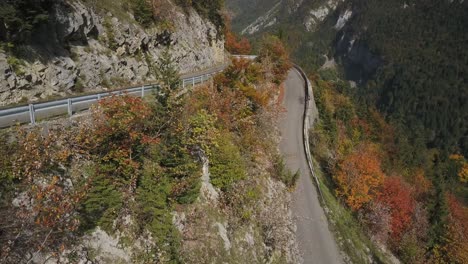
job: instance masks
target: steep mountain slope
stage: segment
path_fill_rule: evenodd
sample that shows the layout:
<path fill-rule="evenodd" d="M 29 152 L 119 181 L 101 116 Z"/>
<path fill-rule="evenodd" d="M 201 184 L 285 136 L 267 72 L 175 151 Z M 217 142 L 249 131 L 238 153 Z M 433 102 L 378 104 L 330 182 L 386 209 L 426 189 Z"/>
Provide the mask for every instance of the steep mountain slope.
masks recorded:
<path fill-rule="evenodd" d="M 226 1 L 226 6 L 231 13 L 233 17 L 233 29 L 240 32 L 259 17 L 282 1 L 258 0 L 251 1 L 247 0 L 240 0 L 236 1 Z"/>
<path fill-rule="evenodd" d="M 416 131 L 431 145 L 442 149 L 447 153 L 460 151 L 468 155 L 467 93 L 466 73 L 467 52 L 463 48 L 468 42 L 464 29 L 468 23 L 466 14 L 468 7 L 467 1 L 373 1 L 369 2 L 332 0 L 326 1 L 278 1 L 279 7 L 271 9 L 270 6 L 262 10 L 259 6 L 251 11 L 242 10 L 246 12 L 254 12 L 257 17 L 249 21 L 237 22 L 249 18 L 241 14 L 232 21 L 241 27 L 240 32 L 255 38 L 265 32 L 271 32 L 280 36 L 289 46 L 296 61 L 311 70 L 316 70 L 329 59 L 335 58 L 343 66 L 345 77 L 369 88 L 361 93 L 392 118 L 402 120 L 409 126 L 409 130 Z M 448 104 L 454 96 L 458 99 Z M 368 79 L 373 81 L 367 85 Z"/>
<path fill-rule="evenodd" d="M 371 78 L 374 82 L 366 84 L 366 97 L 376 96 L 379 108 L 394 119 L 403 120 L 410 130 L 424 139 L 432 147 L 437 147 L 445 153 L 462 152 L 466 157 L 468 153 L 468 82 L 465 78 L 468 74 L 468 53 L 465 48 L 468 44 L 466 29 L 468 25 L 468 3 L 464 1 L 412 1 L 408 3 L 401 1 L 374 1 L 364 4 L 356 0 L 352 7 L 355 13 L 362 14 L 352 18 L 339 37 L 343 38 L 343 42 L 337 41 L 338 50 L 337 55 L 343 55 L 345 69 L 361 65 L 362 73 L 358 78 L 363 81 Z M 361 58 L 343 50 L 348 49 L 354 50 L 368 46 L 369 53 L 380 59 L 382 67 L 370 67 L 377 70 L 376 76 L 366 70 Z M 347 39 L 355 45 L 344 44 Z M 349 78 L 359 81 L 355 76 L 348 75 Z"/>
<path fill-rule="evenodd" d="M 184 91 L 178 73 L 192 71 L 224 63 L 223 22 L 220 9 L 222 1 L 114 0 L 9 0 L 0 2 L 0 38 L 1 52 L 0 93 L 3 105 L 19 101 L 19 97 L 32 101 L 51 95 L 57 96 L 116 87 L 116 85 L 159 80 L 158 91 L 141 97 L 127 94 L 105 97 L 86 111 L 72 116 L 40 121 L 35 124 L 0 130 L 0 263 L 299 263 L 299 258 L 290 206 L 292 188 L 298 175 L 287 170 L 279 151 L 278 119 L 282 113 L 280 87 L 290 67 L 288 55 L 280 41 L 268 42 L 258 60 L 233 60 L 217 77 Z"/>
<path fill-rule="evenodd" d="M 468 228 L 460 223 L 466 221 L 468 214 L 468 165 L 467 161 L 468 151 L 468 54 L 467 47 L 468 1 L 437 0 L 313 1 L 280 1 L 280 7 L 257 10 L 257 17 L 243 24 L 239 32 L 256 41 L 265 33 L 276 34 L 287 44 L 295 61 L 307 69 L 315 86 L 321 119 L 313 131 L 313 149 L 325 174 L 324 183 L 334 195 L 328 196 L 335 211 L 347 210 L 333 204 L 335 197 L 357 216 L 357 220 L 345 213 L 331 219 L 353 243 L 344 242 L 342 246 L 360 253 L 354 241 L 361 237 L 358 232 L 350 231 L 347 227 L 363 225 L 371 239 L 387 245 L 404 263 L 465 263 L 467 259 L 467 245 Z M 358 263 L 367 261 L 357 256 Z M 369 175 L 379 176 L 369 181 Z M 289 8 L 297 4 L 297 9 Z"/>

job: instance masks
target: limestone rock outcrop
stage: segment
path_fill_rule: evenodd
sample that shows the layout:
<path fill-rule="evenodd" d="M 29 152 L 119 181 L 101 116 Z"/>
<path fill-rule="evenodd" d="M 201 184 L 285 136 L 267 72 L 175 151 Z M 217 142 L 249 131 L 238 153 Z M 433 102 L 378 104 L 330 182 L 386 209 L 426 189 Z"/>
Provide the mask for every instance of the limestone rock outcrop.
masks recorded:
<path fill-rule="evenodd" d="M 171 25 L 167 27 L 155 26 L 146 29 L 140 26 L 128 12 L 125 17 L 114 15 L 109 12 L 98 11 L 81 1 L 60 0 L 54 3 L 48 23 L 34 32 L 33 44 L 21 46 L 21 55 L 16 57 L 11 54 L 0 50 L 0 106 L 21 102 L 32 102 L 47 98 L 64 96 L 84 92 L 96 91 L 156 81 L 156 77 L 153 68 L 163 50 L 169 49 L 181 73 L 194 72 L 225 63 L 224 40 L 219 37 L 215 26 L 191 9 L 183 11 L 174 5 L 171 11 Z"/>

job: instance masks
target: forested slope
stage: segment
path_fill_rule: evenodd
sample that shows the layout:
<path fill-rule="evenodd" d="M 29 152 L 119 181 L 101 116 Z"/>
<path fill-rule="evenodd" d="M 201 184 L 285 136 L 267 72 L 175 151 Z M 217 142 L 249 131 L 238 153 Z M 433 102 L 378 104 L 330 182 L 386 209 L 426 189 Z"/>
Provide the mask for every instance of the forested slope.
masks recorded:
<path fill-rule="evenodd" d="M 281 37 L 288 45 L 295 59 L 308 69 L 317 70 L 325 61 L 325 54 L 329 58 L 335 57 L 344 67 L 346 77 L 361 84 L 361 95 L 371 104 L 376 105 L 388 116 L 407 126 L 409 131 L 413 131 L 432 147 L 440 148 L 447 153 L 459 151 L 467 155 L 468 126 L 467 107 L 468 86 L 466 81 L 468 56 L 465 48 L 468 44 L 468 37 L 466 33 L 468 5 L 465 1 L 402 1 L 398 0 L 384 1 L 335 1 L 282 1 L 281 10 L 269 19 L 272 23 L 260 28 L 250 37 L 255 40 L 264 32 L 271 32 Z M 242 9 L 238 17 L 233 17 L 234 29 L 244 26 L 248 19 L 251 24 L 254 20 L 243 13 L 251 13 L 259 17 L 265 14 L 270 7 L 263 6 L 259 3 L 243 6 L 241 1 L 232 0 L 230 5 Z"/>
<path fill-rule="evenodd" d="M 366 98 L 377 99 L 376 103 L 382 111 L 405 124 L 416 135 L 424 136 L 429 144 L 449 153 L 460 151 L 468 156 L 468 79 L 468 52 L 466 48 L 468 41 L 466 30 L 468 26 L 468 3 L 461 1 L 412 1 L 408 4 L 404 1 L 353 1 L 353 9 L 357 14 L 345 31 L 359 36 L 359 40 L 369 45 L 370 51 L 384 60 L 384 65 L 371 79 L 363 93 Z"/>
<path fill-rule="evenodd" d="M 361 1 L 357 0 L 339 1 L 306 1 L 283 1 L 283 6 L 300 5 L 297 9 L 284 9 L 268 19 L 273 22 L 248 36 L 255 41 L 266 31 L 275 34 L 287 44 L 295 61 L 304 67 L 310 75 L 321 117 L 319 123 L 312 131 L 312 150 L 325 176 L 321 178 L 327 205 L 334 209 L 330 214 L 339 237 L 344 237 L 342 247 L 357 263 L 367 262 L 358 249 L 362 247 L 360 228 L 378 245 L 385 245 L 405 263 L 467 263 L 468 176 L 467 148 L 468 130 L 468 54 L 467 49 L 468 3 L 464 1 L 409 1 L 391 0 Z"/>
<path fill-rule="evenodd" d="M 226 3 L 227 9 L 232 13 L 233 17 L 233 29 L 240 32 L 241 31 L 265 12 L 269 10 L 279 1 L 259 0 L 253 0 L 255 1 L 247 0 L 241 0 L 235 1 L 228 0 Z"/>

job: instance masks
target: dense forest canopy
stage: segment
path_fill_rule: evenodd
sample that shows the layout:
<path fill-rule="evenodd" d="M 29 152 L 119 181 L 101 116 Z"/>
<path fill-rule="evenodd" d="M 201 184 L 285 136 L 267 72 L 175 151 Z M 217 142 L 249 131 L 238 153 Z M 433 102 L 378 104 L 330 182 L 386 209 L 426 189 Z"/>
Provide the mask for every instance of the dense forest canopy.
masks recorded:
<path fill-rule="evenodd" d="M 412 1 L 408 4 L 404 1 L 376 0 L 378 1 L 354 1 L 353 6 L 357 13 L 348 30 L 358 32 L 373 52 L 382 57 L 386 63 L 367 86 L 366 97 L 371 98 L 377 93 L 377 104 L 381 110 L 392 118 L 401 121 L 416 135 L 424 136 L 430 147 L 437 147 L 448 153 L 460 151 L 468 156 L 468 54 L 468 35 L 466 31 L 468 24 L 468 3 L 461 1 Z"/>

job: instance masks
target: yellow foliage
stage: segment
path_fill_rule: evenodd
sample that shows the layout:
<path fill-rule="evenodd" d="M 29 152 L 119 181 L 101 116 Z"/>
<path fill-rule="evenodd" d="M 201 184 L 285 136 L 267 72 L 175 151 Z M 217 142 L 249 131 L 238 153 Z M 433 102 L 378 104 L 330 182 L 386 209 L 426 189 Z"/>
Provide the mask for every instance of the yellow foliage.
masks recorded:
<path fill-rule="evenodd" d="M 454 161 L 458 163 L 460 166 L 460 168 L 458 174 L 459 179 L 461 183 L 467 183 L 468 181 L 468 163 L 465 158 L 465 157 L 459 154 L 453 154 L 449 156 L 449 159 Z"/>
<path fill-rule="evenodd" d="M 460 168 L 460 172 L 458 174 L 460 182 L 465 183 L 467 183 L 468 181 L 468 163 L 466 162 L 464 162 L 461 169 Z"/>

